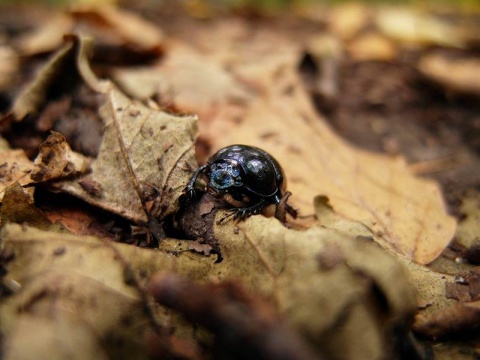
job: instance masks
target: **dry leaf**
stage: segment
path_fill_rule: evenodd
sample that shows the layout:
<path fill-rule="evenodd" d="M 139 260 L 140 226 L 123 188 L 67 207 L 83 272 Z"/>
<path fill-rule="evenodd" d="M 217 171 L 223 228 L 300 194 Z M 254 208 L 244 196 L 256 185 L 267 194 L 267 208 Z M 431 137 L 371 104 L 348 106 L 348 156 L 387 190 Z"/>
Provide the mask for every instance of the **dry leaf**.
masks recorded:
<path fill-rule="evenodd" d="M 89 68 L 87 56 L 89 56 L 93 45 L 92 40 L 84 37 L 68 36 L 62 48 L 58 50 L 44 66 L 40 70 L 32 81 L 28 83 L 24 89 L 16 99 L 12 107 L 11 112 L 15 120 L 20 121 L 28 114 L 35 114 L 43 107 L 49 96 L 52 88 L 59 82 L 65 82 L 65 73 L 72 77 L 72 73 L 78 73 L 83 77 L 85 82 L 94 90 L 104 92 L 110 86 L 108 81 L 104 83 L 95 77 Z"/>
<path fill-rule="evenodd" d="M 6 188 L 18 181 L 22 185 L 27 185 L 30 181 L 29 174 L 33 167 L 33 163 L 28 158 L 23 150 L 8 150 L 10 149 L 1 152 L 0 171 L 0 201 L 2 200 L 5 193 Z"/>
<path fill-rule="evenodd" d="M 98 157 L 92 165 L 92 173 L 81 179 L 95 185 L 98 191 L 90 191 L 78 181 L 66 182 L 60 185 L 62 189 L 90 203 L 139 223 L 145 223 L 150 219 L 150 215 L 162 219 L 178 209 L 178 200 L 195 166 L 194 159 L 194 142 L 196 135 L 196 118 L 192 116 L 174 116 L 145 106 L 138 102 L 133 102 L 116 89 L 111 89 L 107 95 L 107 101 L 100 111 L 105 124 L 105 133 Z M 150 214 L 147 204 L 148 200 L 154 203 L 154 213 Z"/>
<path fill-rule="evenodd" d="M 92 26 L 97 27 L 111 36 L 119 36 L 127 43 L 135 46 L 144 51 L 160 50 L 164 42 L 164 36 L 159 27 L 151 23 L 131 12 L 112 6 L 96 6 L 90 7 L 86 6 L 82 7 L 80 6 L 71 10 L 71 14 L 77 22 L 86 22 Z"/>
<path fill-rule="evenodd" d="M 47 64 L 38 72 L 34 80 L 28 84 L 16 99 L 12 107 L 11 112 L 14 118 L 18 121 L 22 120 L 26 115 L 38 112 L 48 98 L 48 90 L 57 80 L 60 81 L 59 76 L 62 72 L 64 67 L 68 67 L 72 61 L 74 45 L 74 42 L 67 42 L 61 49 L 57 51 Z"/>
<path fill-rule="evenodd" d="M 466 59 L 449 59 L 441 54 L 430 54 L 422 57 L 419 61 L 418 68 L 425 76 L 434 82 L 440 84 L 448 90 L 480 96 L 480 62 L 478 58 Z"/>
<path fill-rule="evenodd" d="M 397 50 L 391 42 L 382 35 L 375 33 L 368 33 L 361 35 L 353 40 L 348 45 L 348 52 L 352 59 L 363 61 L 384 61 L 393 60 L 397 54 Z"/>
<path fill-rule="evenodd" d="M 265 39 L 260 37 L 261 44 L 251 43 L 247 51 L 237 53 L 236 61 L 228 63 L 228 67 L 234 79 L 242 79 L 243 83 L 250 85 L 251 96 L 245 98 L 233 108 L 230 93 L 225 93 L 224 82 L 201 80 L 195 75 L 202 61 L 209 63 L 203 66 L 223 68 L 213 48 L 211 57 L 198 57 L 192 62 L 188 52 L 182 50 L 175 54 L 182 47 L 172 48 L 169 56 L 179 68 L 170 67 L 171 78 L 165 76 L 160 97 L 172 98 L 167 89 L 179 89 L 172 99 L 181 109 L 186 108 L 200 115 L 202 136 L 211 146 L 212 153 L 221 147 L 237 143 L 259 146 L 270 152 L 284 166 L 289 189 L 293 192 L 292 201 L 305 216 L 312 213 L 312 199 L 319 194 L 327 196 L 334 210 L 346 218 L 362 222 L 370 231 L 375 240 L 384 247 L 400 255 L 422 264 L 430 263 L 443 251 L 454 235 L 456 224 L 455 219 L 447 214 L 440 189 L 434 182 L 414 177 L 410 172 L 404 159 L 373 154 L 353 147 L 334 134 L 314 109 L 296 70 L 302 48 L 297 45 L 283 46 L 281 52 L 275 50 L 279 46 L 274 37 L 266 46 Z M 257 60 L 261 53 L 262 61 Z"/>
<path fill-rule="evenodd" d="M 292 330 L 262 297 L 248 292 L 237 282 L 226 282 L 201 285 L 177 275 L 161 272 L 152 278 L 149 285 L 149 291 L 157 302 L 162 305 L 180 312 L 189 321 L 207 329 L 215 336 L 214 350 L 215 358 L 230 358 L 230 353 L 237 359 L 321 360 L 325 358 L 310 349 L 305 340 L 301 338 L 299 333 Z"/>
<path fill-rule="evenodd" d="M 214 112 L 216 107 L 226 101 L 235 102 L 243 102 L 250 98 L 250 95 L 245 87 L 239 82 L 226 70 L 206 57 L 188 48 L 178 46 L 172 48 L 164 60 L 153 67 L 134 69 L 117 69 L 112 71 L 112 77 L 127 94 L 140 99 L 151 97 L 157 94 L 161 94 L 161 101 L 170 102 L 177 108 L 187 112 L 193 112 L 208 121 L 209 113 Z"/>
<path fill-rule="evenodd" d="M 350 359 L 374 358 L 380 354 L 385 340 L 382 334 L 387 330 L 366 314 L 378 305 L 375 301 L 369 302 L 365 297 L 371 286 L 377 287 L 387 300 L 389 310 L 383 315 L 388 318 L 394 314 L 402 317 L 413 311 L 414 299 L 409 284 L 405 280 L 402 268 L 397 266 L 391 257 L 384 253 L 372 243 L 356 240 L 333 228 L 314 227 L 304 232 L 287 229 L 275 220 L 256 216 L 237 226 L 231 223 L 216 227 L 215 234 L 218 238 L 223 257 L 222 263 L 207 265 L 200 257 L 185 253 L 170 266 L 182 275 L 201 281 L 211 279 L 213 275 L 217 280 L 241 279 L 246 288 L 269 298 L 277 308 L 297 330 L 328 353 L 340 352 Z M 330 252 L 332 245 L 343 254 L 344 261 L 337 261 L 337 265 L 325 270 L 318 258 L 325 252 Z M 391 287 L 391 281 L 395 281 L 397 286 Z M 134 262 L 145 261 L 135 257 Z M 333 335 L 324 338 L 325 332 Z M 339 321 L 339 316 L 345 320 Z"/>
<path fill-rule="evenodd" d="M 47 230 L 53 228 L 51 222 L 45 217 L 41 211 L 34 206 L 33 201 L 33 196 L 25 191 L 18 182 L 15 182 L 5 190 L 5 194 L 2 200 L 2 205 L 0 211 L 0 226 L 2 226 L 8 222 L 12 222 L 22 224 L 28 224 L 37 228 Z"/>
<path fill-rule="evenodd" d="M 478 301 L 474 302 L 468 303 L 458 303 L 431 314 L 427 317 L 417 317 L 413 326 L 414 331 L 421 333 L 423 336 L 427 336 L 436 340 L 444 339 L 443 340 L 453 337 L 465 336 L 470 333 L 478 331 L 480 320 L 480 305 Z"/>
<path fill-rule="evenodd" d="M 237 226 L 232 221 L 215 228 L 224 258 L 222 262 L 214 264 L 210 257 L 188 252 L 187 241 L 165 239 L 157 251 L 120 244 L 107 245 L 93 238 L 68 235 L 61 236 L 13 225 L 6 225 L 2 230 L 3 248 L 16 256 L 8 265 L 8 277 L 22 284 L 24 288 L 0 304 L 1 327 L 7 343 L 17 342 L 21 344 L 28 342 L 28 335 L 12 331 L 23 317 L 33 315 L 49 321 L 71 323 L 71 329 L 65 331 L 65 337 L 71 337 L 75 323 L 83 328 L 87 324 L 98 333 L 99 339 L 105 339 L 106 334 L 114 338 L 122 338 L 125 347 L 132 349 L 151 324 L 142 320 L 143 306 L 135 289 L 123 283 L 126 267 L 145 277 L 159 270 L 178 273 L 192 280 L 204 282 L 233 280 L 241 281 L 248 292 L 258 293 L 270 300 L 290 325 L 316 349 L 331 355 L 340 353 L 351 359 L 377 358 L 383 356 L 391 339 L 392 326 L 400 325 L 411 316 L 415 304 L 412 290 L 405 276 L 404 269 L 391 257 L 371 242 L 355 239 L 334 228 L 314 227 L 306 231 L 297 231 L 285 228 L 274 219 L 255 216 Z M 171 313 L 157 312 L 157 320 L 172 327 L 173 335 L 193 339 L 195 325 L 188 325 Z M 318 260 L 327 258 L 333 246 L 342 257 L 326 270 Z M 130 326 L 120 325 L 124 318 L 137 319 L 129 322 Z M 330 211 L 331 224 L 341 221 Z M 122 334 L 130 334 L 133 328 L 137 335 L 126 338 Z M 17 351 L 29 353 L 30 348 L 25 346 Z M 19 307 L 25 309 L 20 313 L 16 312 Z M 170 252 L 175 248 L 176 257 Z M 137 358 L 143 358 L 141 350 Z M 108 352 L 114 351 L 107 345 Z"/>
<path fill-rule="evenodd" d="M 101 5 L 87 4 L 78 4 L 67 12 L 52 12 L 49 17 L 49 21 L 44 22 L 41 26 L 18 38 L 15 46 L 22 55 L 29 56 L 40 54 L 55 50 L 62 44 L 64 36 L 72 33 L 96 37 L 100 44 L 118 48 L 131 47 L 132 52 L 159 54 L 164 42 L 164 35 L 157 25 L 152 24 L 133 13 L 107 4 L 103 1 Z"/>
<path fill-rule="evenodd" d="M 328 15 L 329 25 L 333 32 L 338 35 L 343 39 L 349 39 L 355 36 L 367 25 L 368 17 L 369 16 L 367 7 L 363 4 L 354 2 L 340 5 L 334 7 L 330 10 Z"/>
<path fill-rule="evenodd" d="M 30 56 L 50 52 L 59 48 L 63 42 L 63 36 L 66 34 L 71 33 L 73 26 L 73 19 L 68 15 L 61 13 L 51 14 L 48 21 L 45 21 L 43 25 L 24 35 L 18 38 L 16 42 L 16 47 L 22 56 Z"/>
<path fill-rule="evenodd" d="M 72 358 L 76 359 L 111 358 L 146 358 L 143 337 L 150 324 L 144 314 L 141 298 L 137 289 L 125 283 L 125 264 L 119 256 L 116 250 L 98 239 L 89 237 L 77 237 L 72 235 L 41 231 L 16 225 L 7 225 L 2 230 L 2 250 L 10 252 L 15 259 L 8 263 L 8 278 L 15 281 L 21 285 L 21 290 L 8 297 L 3 298 L 0 306 L 1 330 L 6 358 Z M 31 332 L 38 327 L 34 324 L 42 325 L 41 331 Z"/>
<path fill-rule="evenodd" d="M 379 9 L 376 15 L 376 24 L 385 35 L 395 40 L 409 44 L 427 44 L 454 47 L 464 47 L 464 39 L 462 33 L 453 25 L 436 16 L 424 13 L 408 8 L 387 8 Z"/>
<path fill-rule="evenodd" d="M 91 160 L 78 153 L 72 151 L 64 136 L 58 132 L 52 131 L 52 134 L 47 138 L 45 142 L 40 145 L 39 154 L 35 160 L 33 168 L 30 175 L 31 179 L 37 183 L 69 177 L 77 176 L 86 172 L 89 170 Z"/>
<path fill-rule="evenodd" d="M 241 123 L 231 132 L 215 139 L 215 149 L 233 143 L 245 143 L 261 147 L 273 154 L 285 168 L 293 203 L 300 207 L 302 214 L 308 214 L 311 210 L 311 199 L 319 193 L 327 196 L 335 211 L 348 219 L 359 221 L 369 228 L 374 239 L 384 247 L 398 254 L 423 264 L 433 261 L 443 250 L 453 237 L 456 224 L 454 218 L 446 213 L 440 189 L 432 181 L 416 178 L 410 173 L 403 159 L 378 155 L 357 149 L 340 139 L 322 121 L 312 107 L 298 77 L 290 67 L 283 70 L 270 87 L 271 91 L 267 97 L 258 99 L 249 104 L 249 111 Z M 295 89 L 290 92 L 283 92 L 288 87 Z M 414 196 L 419 193 L 423 194 L 421 198 Z"/>
<path fill-rule="evenodd" d="M 6 91 L 12 84 L 15 79 L 15 75 L 19 69 L 19 57 L 17 53 L 10 47 L 3 44 L 0 48 L 0 91 Z"/>

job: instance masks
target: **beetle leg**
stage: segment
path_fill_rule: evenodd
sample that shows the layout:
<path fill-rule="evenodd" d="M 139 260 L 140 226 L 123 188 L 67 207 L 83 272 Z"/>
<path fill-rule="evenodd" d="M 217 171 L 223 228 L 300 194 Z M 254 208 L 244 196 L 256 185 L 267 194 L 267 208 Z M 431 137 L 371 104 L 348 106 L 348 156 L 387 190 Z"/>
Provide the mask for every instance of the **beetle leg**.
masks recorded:
<path fill-rule="evenodd" d="M 291 195 L 291 193 L 287 191 L 278 202 L 276 206 L 275 217 L 279 220 L 285 225 L 287 224 L 286 219 L 286 215 L 287 213 L 293 217 L 294 218 L 296 218 L 298 214 L 298 211 L 288 204 L 288 199 Z"/>
<path fill-rule="evenodd" d="M 199 175 L 206 169 L 207 165 L 202 165 L 195 171 L 187 185 L 184 191 L 185 192 L 188 199 L 192 199 L 196 196 L 195 189 L 195 184 Z"/>
<path fill-rule="evenodd" d="M 262 198 L 259 202 L 251 206 L 247 207 L 231 209 L 234 214 L 234 219 L 238 221 L 240 221 L 244 220 L 250 216 L 252 215 L 259 214 L 262 210 L 267 204 Z"/>

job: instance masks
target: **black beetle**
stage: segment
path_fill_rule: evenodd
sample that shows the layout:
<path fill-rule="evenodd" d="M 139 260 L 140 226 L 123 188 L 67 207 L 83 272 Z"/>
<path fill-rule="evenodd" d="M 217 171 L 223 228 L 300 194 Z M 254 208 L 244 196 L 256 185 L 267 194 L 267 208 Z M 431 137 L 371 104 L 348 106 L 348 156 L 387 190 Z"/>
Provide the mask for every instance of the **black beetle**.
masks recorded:
<path fill-rule="evenodd" d="M 192 176 L 185 190 L 189 199 L 195 198 L 195 190 L 200 190 L 223 200 L 229 205 L 235 220 L 243 220 L 252 215 L 260 213 L 268 205 L 276 205 L 275 217 L 286 225 L 286 213 L 290 214 L 295 219 L 298 212 L 286 202 L 291 193 L 285 191 L 286 185 L 282 168 L 272 156 L 263 150 L 256 147 L 244 145 L 231 145 L 220 150 L 211 157 L 206 164 L 198 168 Z M 201 176 L 205 176 L 207 182 L 206 186 L 201 187 L 196 180 Z"/>

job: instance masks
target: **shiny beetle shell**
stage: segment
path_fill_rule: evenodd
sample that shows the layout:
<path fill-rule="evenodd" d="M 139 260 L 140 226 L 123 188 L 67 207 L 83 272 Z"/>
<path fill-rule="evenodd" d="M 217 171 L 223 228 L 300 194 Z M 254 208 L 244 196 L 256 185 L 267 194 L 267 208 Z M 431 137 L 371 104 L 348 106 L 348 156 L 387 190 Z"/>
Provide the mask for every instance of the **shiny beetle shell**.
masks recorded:
<path fill-rule="evenodd" d="M 285 183 L 283 171 L 279 163 L 269 154 L 263 150 L 256 147 L 244 145 L 233 145 L 221 149 L 210 158 L 207 164 L 200 167 L 193 175 L 186 188 L 187 195 L 192 199 L 195 195 L 196 190 L 206 191 L 217 198 L 221 198 L 231 207 L 235 218 L 241 220 L 260 212 L 268 205 L 276 205 L 275 216 L 286 225 L 286 214 L 288 213 L 295 218 L 298 212 L 286 203 L 290 193 L 285 191 Z M 196 179 L 200 176 L 205 176 L 207 184 L 206 188 L 199 190 Z"/>
<path fill-rule="evenodd" d="M 283 170 L 279 164 L 273 157 L 263 150 L 255 147 L 242 145 L 234 145 L 221 149 L 209 159 L 210 169 L 217 164 L 236 162 L 239 166 L 242 172 L 240 176 L 242 184 L 236 186 L 243 186 L 244 190 L 248 191 L 265 198 L 275 196 L 279 190 L 283 190 L 284 179 Z M 210 170 L 210 178 L 215 178 L 216 173 Z"/>

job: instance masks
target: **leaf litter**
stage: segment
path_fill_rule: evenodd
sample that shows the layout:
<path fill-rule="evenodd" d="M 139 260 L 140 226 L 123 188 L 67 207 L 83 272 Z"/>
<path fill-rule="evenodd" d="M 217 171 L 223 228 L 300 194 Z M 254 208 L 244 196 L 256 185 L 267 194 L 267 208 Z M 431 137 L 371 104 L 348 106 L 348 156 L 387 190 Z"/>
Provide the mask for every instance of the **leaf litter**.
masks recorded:
<path fill-rule="evenodd" d="M 208 284 L 214 280 L 220 289 L 229 289 L 228 281 L 235 281 L 249 294 L 260 293 L 259 299 L 242 296 L 219 300 L 221 306 L 234 307 L 244 300 L 246 306 L 253 301 L 253 320 L 267 306 L 292 340 L 300 333 L 302 345 L 316 354 L 361 359 L 382 357 L 391 350 L 390 338 L 404 339 L 407 329 L 402 324 L 413 315 L 416 305 L 423 309 L 417 316 L 416 324 L 439 321 L 436 312 L 455 303 L 446 297 L 445 284 L 455 277 L 409 262 L 429 263 L 436 259 L 453 236 L 454 220 L 446 214 L 438 186 L 410 175 L 404 161 L 370 154 L 354 148 L 334 135 L 311 106 L 294 70 L 303 50 L 296 45 L 288 55 L 272 52 L 267 46 L 262 49 L 263 64 L 252 54 L 234 59 L 212 53 L 198 58 L 219 74 L 226 71 L 231 87 L 239 85 L 240 97 L 221 94 L 222 82 L 199 102 L 194 97 L 209 85 L 187 77 L 176 83 L 175 73 L 152 78 L 163 83 L 151 86 L 159 99 L 177 100 L 176 93 L 191 82 L 196 90 L 175 107 L 210 117 L 202 136 L 209 152 L 232 142 L 259 144 L 274 154 L 285 167 L 290 186 L 302 211 L 315 212 L 320 222 L 303 231 L 283 228 L 276 220 L 255 216 L 239 224 L 210 225 L 222 252 L 223 261 L 215 264 L 206 251 L 191 252 L 191 241 L 163 237 L 158 250 L 148 250 L 93 238 L 39 231 L 25 226 L 33 221 L 28 218 L 2 217 L 25 225 L 4 225 L 2 230 L 1 265 L 6 271 L 1 284 L 16 283 L 22 287 L 3 299 L 0 309 L 7 358 L 32 353 L 52 356 L 52 347 L 59 335 L 63 341 L 54 350 L 64 354 L 81 344 L 78 358 L 147 357 L 145 341 L 156 331 L 154 355 L 181 352 L 186 358 L 199 358 L 195 328 L 176 314 L 146 301 L 144 289 L 151 275 L 159 271 L 182 275 L 174 281 L 193 281 Z M 111 84 L 98 81 L 88 66 L 80 74 L 89 87 L 107 96 L 100 114 L 106 126 L 99 154 L 89 170 L 83 169 L 80 176 L 67 170 L 65 153 L 53 157 L 59 164 L 44 186 L 73 194 L 91 204 L 145 226 L 153 219 L 161 222 L 178 210 L 178 199 L 195 165 L 193 144 L 196 136 L 196 117 L 167 114 L 148 101 L 131 100 Z M 228 321 L 216 330 L 208 327 L 208 316 L 203 325 L 217 335 L 216 352 L 226 346 L 221 331 L 240 325 Z M 11 180 L 2 212 L 12 208 L 15 196 L 23 191 Z M 38 342 L 33 343 L 28 327 L 33 320 L 46 331 Z M 187 70 L 189 62 L 172 46 L 168 51 L 179 57 L 169 65 Z M 402 257 L 403 266 L 375 245 L 372 239 Z M 431 196 L 426 203 L 408 196 L 419 189 Z M 165 278 L 158 275 L 150 281 L 150 290 L 164 285 Z M 196 308 L 188 307 L 178 310 L 188 319 Z M 426 326 L 415 325 L 415 330 L 427 335 Z M 40 109 L 46 99 L 34 102 L 34 109 Z M 243 343 L 233 342 L 231 350 L 241 349 Z M 153 290 L 159 303 L 169 304 Z M 213 312 L 210 317 L 220 320 L 221 314 Z M 31 167 L 23 171 L 23 177 L 30 175 Z M 207 311 L 215 310 L 213 298 Z M 317 164 L 303 159 L 321 159 Z M 40 154 L 37 163 L 44 163 Z"/>

